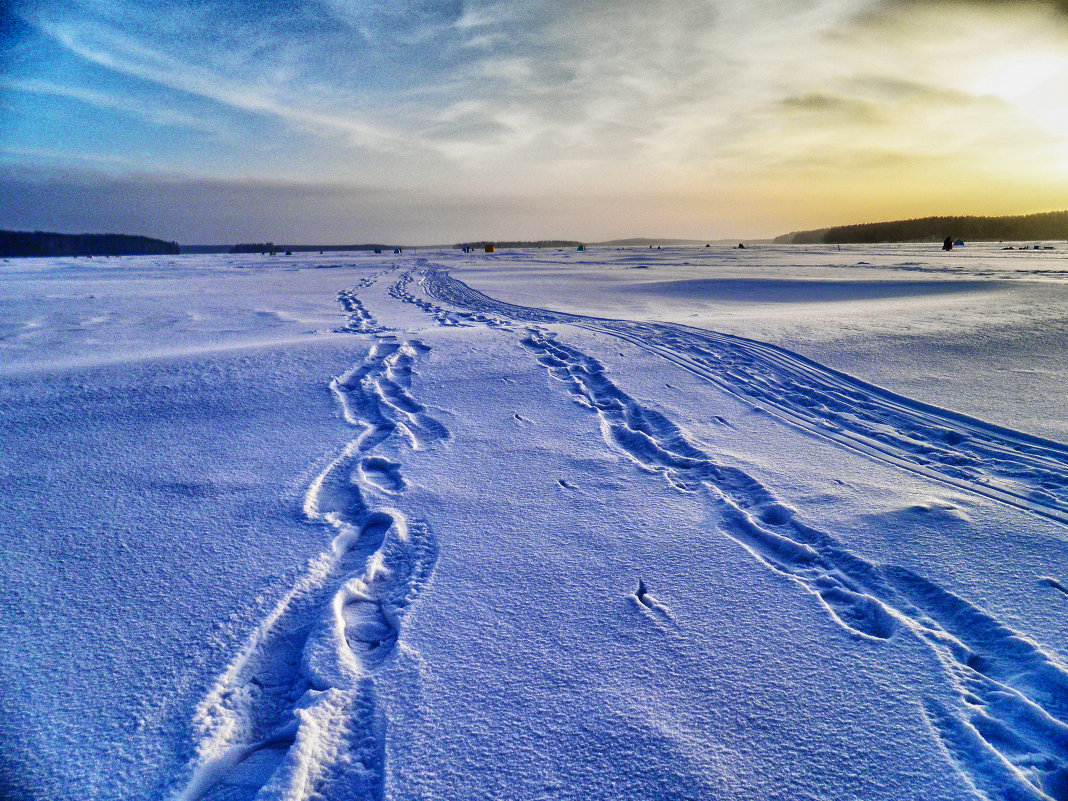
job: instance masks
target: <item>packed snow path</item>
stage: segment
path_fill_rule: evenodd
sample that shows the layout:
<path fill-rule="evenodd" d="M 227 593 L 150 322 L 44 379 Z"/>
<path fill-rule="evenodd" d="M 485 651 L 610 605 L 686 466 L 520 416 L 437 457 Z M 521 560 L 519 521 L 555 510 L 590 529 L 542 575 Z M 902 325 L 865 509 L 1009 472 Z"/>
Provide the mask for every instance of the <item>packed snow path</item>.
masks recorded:
<path fill-rule="evenodd" d="M 600 319 L 513 305 L 487 297 L 433 265 L 425 265 L 423 283 L 428 294 L 440 301 L 485 315 L 492 314 L 518 321 L 573 324 L 610 334 L 674 362 L 723 389 L 806 430 L 901 467 L 1057 520 L 1068 523 L 1068 446 L 1010 430 L 905 398 L 825 367 L 779 347 L 744 338 L 673 324 Z"/>

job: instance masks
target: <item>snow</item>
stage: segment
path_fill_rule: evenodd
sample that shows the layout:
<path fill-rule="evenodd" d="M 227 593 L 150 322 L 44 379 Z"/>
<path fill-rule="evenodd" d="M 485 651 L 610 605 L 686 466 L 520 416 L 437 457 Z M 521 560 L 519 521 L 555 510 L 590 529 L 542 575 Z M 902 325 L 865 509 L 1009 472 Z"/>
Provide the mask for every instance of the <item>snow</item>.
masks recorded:
<path fill-rule="evenodd" d="M 16 260 L 0 263 L 0 465 L 4 596 L 0 628 L 0 792 L 13 797 L 126 799 L 479 798 L 939 799 L 1068 798 L 1068 408 L 1068 261 L 1063 250 L 1018 252 L 984 244 L 944 253 L 926 245 L 894 246 L 619 249 L 371 254 Z"/>

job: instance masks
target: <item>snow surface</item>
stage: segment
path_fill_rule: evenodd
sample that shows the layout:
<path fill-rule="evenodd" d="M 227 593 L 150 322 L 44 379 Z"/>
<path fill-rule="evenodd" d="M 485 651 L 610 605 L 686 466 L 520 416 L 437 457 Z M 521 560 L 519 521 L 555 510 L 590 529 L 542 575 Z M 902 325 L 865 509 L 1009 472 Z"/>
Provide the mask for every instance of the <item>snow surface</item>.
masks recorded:
<path fill-rule="evenodd" d="M 38 799 L 559 799 L 1068 799 L 1068 425 L 1068 260 L 1063 249 L 1019 252 L 974 245 L 949 253 L 914 246 L 794 247 L 415 253 L 24 260 L 0 262 L 0 513 L 4 588 L 0 632 L 0 796 Z"/>

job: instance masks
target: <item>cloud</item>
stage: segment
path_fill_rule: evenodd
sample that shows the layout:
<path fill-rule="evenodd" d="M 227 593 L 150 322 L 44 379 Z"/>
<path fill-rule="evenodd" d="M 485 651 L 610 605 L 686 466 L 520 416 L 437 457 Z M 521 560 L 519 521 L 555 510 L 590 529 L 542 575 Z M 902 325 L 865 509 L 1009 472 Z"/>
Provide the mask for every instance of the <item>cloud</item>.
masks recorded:
<path fill-rule="evenodd" d="M 195 95 L 241 111 L 274 116 L 313 132 L 343 136 L 355 146 L 386 149 L 400 139 L 396 134 L 376 124 L 365 121 L 356 113 L 335 114 L 319 111 L 293 99 L 280 97 L 266 85 L 231 78 L 205 67 L 163 53 L 119 33 L 70 24 L 41 21 L 37 26 L 68 51 L 94 64 L 161 86 Z"/>
<path fill-rule="evenodd" d="M 325 170 L 328 143 L 407 157 L 418 151 L 443 157 L 442 171 L 471 158 L 492 171 L 522 163 L 530 176 L 542 166 L 596 158 L 685 161 L 706 156 L 710 143 L 748 109 L 779 101 L 759 79 L 768 52 L 793 50 L 835 19 L 843 2 L 780 2 L 777 13 L 755 16 L 745 3 L 698 0 L 624 0 L 609 7 L 590 3 L 404 2 L 322 0 L 323 16 L 283 8 L 269 16 L 253 13 L 251 4 L 175 3 L 158 25 L 157 8 L 101 1 L 73 6 L 78 13 L 38 15 L 37 26 L 67 50 L 90 63 L 153 84 L 205 98 L 233 110 L 272 117 L 323 141 Z M 448 118 L 464 102 L 471 111 L 462 124 Z"/>
<path fill-rule="evenodd" d="M 103 167 L 120 167 L 128 170 L 137 169 L 137 162 L 133 159 L 119 155 L 81 153 L 75 154 L 63 150 L 44 148 L 0 145 L 0 162 L 16 160 L 20 163 L 29 162 L 35 166 L 39 163 L 49 166 L 57 164 L 68 164 L 73 161 L 83 166 L 87 165 L 98 168 Z M 13 206 L 17 205 L 17 196 L 12 194 L 4 197 Z"/>
<path fill-rule="evenodd" d="M 267 240 L 292 244 L 345 244 L 374 241 L 440 245 L 472 238 L 545 238 L 549 236 L 616 236 L 632 230 L 636 213 L 644 225 L 659 227 L 663 221 L 677 220 L 678 206 L 694 205 L 692 199 L 665 198 L 641 203 L 592 191 L 579 194 L 532 196 L 496 186 L 479 192 L 452 193 L 342 184 L 253 181 L 224 181 L 138 175 L 119 177 L 89 170 L 43 170 L 32 176 L 16 175 L 0 168 L 0 192 L 13 200 L 0 209 L 0 228 L 88 232 L 111 231 L 137 233 L 193 244 L 216 244 Z"/>
<path fill-rule="evenodd" d="M 37 0 L 19 13 L 38 31 L 7 76 L 6 116 L 20 123 L 5 134 L 11 164 L 15 151 L 69 154 L 68 160 L 126 158 L 138 120 L 164 127 L 154 144 L 142 136 L 146 157 L 128 169 L 232 179 L 256 175 L 272 188 L 294 178 L 301 186 L 352 185 L 403 217 L 391 191 L 447 219 L 462 219 L 442 207 L 416 203 L 416 192 L 469 205 L 506 185 L 516 198 L 508 208 L 540 208 L 535 199 L 546 195 L 634 203 L 662 191 L 664 210 L 684 197 L 705 204 L 712 189 L 739 199 L 751 187 L 831 185 L 854 180 L 876 193 L 891 173 L 921 185 L 933 162 L 988 175 L 1037 176 L 1064 161 L 1061 177 L 1068 181 L 1068 37 L 1051 15 L 1066 3 L 921 2 L 914 0 L 621 0 L 611 3 L 547 0 L 324 0 L 265 3 L 260 0 Z M 100 111 L 91 133 L 40 124 L 61 117 L 80 103 Z M 312 192 L 316 209 L 343 203 Z"/>
<path fill-rule="evenodd" d="M 788 112 L 796 112 L 810 116 L 814 116 L 833 124 L 852 123 L 874 124 L 881 120 L 877 104 L 870 100 L 862 100 L 848 97 L 834 96 L 817 92 L 787 97 L 780 101 L 781 106 Z"/>
<path fill-rule="evenodd" d="M 964 7 L 971 7 L 986 11 L 994 10 L 1000 12 L 1012 7 L 1030 9 L 1037 9 L 1064 15 L 1068 15 L 1068 0 L 885 0 L 884 5 L 890 8 L 914 8 L 919 7 L 943 11 L 949 9 Z"/>
<path fill-rule="evenodd" d="M 437 37 L 455 27 L 464 17 L 463 3 L 458 0 L 323 0 L 323 5 L 330 10 L 341 20 L 353 26 L 370 42 L 401 42 L 409 44 L 424 43 Z"/>
<path fill-rule="evenodd" d="M 0 75 L 0 88 L 8 91 L 71 99 L 98 109 L 114 110 L 123 114 L 142 118 L 156 125 L 181 127 L 221 136 L 226 134 L 225 130 L 216 122 L 171 108 L 161 106 L 141 98 L 117 97 L 102 91 L 79 86 L 62 85 L 41 79 L 20 79 Z"/>

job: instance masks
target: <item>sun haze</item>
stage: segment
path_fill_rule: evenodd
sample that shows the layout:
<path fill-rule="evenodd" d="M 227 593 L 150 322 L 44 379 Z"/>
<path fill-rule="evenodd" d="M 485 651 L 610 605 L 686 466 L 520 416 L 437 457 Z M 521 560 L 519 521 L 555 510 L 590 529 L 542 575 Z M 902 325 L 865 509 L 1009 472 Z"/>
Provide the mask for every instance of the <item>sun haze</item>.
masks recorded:
<path fill-rule="evenodd" d="M 258 240 L 341 243 L 376 240 L 436 243 L 479 237 L 594 239 L 633 235 L 690 237 L 767 236 L 807 227 L 939 214 L 1017 214 L 1063 207 L 1068 179 L 1068 6 L 1062 2 L 922 2 L 902 0 L 651 1 L 606 3 L 391 0 L 264 3 L 248 1 L 15 0 L 0 14 L 0 228 L 128 231 L 194 243 Z"/>

